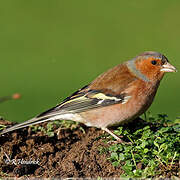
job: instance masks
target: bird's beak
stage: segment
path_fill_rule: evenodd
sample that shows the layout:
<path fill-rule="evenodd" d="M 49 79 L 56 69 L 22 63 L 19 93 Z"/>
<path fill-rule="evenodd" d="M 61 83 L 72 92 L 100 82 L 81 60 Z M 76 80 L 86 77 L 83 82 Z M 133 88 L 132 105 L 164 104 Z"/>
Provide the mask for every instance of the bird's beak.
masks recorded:
<path fill-rule="evenodd" d="M 161 70 L 159 71 L 166 72 L 177 72 L 177 69 L 169 63 L 168 62 L 163 65 L 162 66 Z"/>

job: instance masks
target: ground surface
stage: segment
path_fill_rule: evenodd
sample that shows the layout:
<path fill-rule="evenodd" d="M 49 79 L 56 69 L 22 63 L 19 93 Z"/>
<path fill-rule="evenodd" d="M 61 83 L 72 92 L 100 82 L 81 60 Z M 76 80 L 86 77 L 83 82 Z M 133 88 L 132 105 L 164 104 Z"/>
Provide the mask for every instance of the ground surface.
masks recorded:
<path fill-rule="evenodd" d="M 99 154 L 99 148 L 102 146 L 107 146 L 102 139 L 97 138 L 104 133 L 96 128 L 90 128 L 84 127 L 85 133 L 78 128 L 75 130 L 66 129 L 61 131 L 58 137 L 49 137 L 45 135 L 41 132 L 36 133 L 31 131 L 31 128 L 27 132 L 27 128 L 19 131 L 8 134 L 0 138 L 1 151 L 0 156 L 0 168 L 1 176 L 22 176 L 51 177 L 99 177 L 97 176 L 106 177 L 119 177 L 122 172 L 121 168 L 114 168 L 111 164 L 107 159 L 107 154 Z M 8 122 L 1 121 L 0 124 L 7 124 Z M 30 163 L 28 166 L 28 162 Z"/>
<path fill-rule="evenodd" d="M 120 177 L 124 172 L 121 166 L 114 167 L 111 162 L 106 158 L 110 157 L 109 152 L 104 153 L 100 153 L 102 148 L 110 146 L 105 140 L 109 137 L 105 137 L 104 132 L 96 128 L 89 128 L 85 126 L 77 126 L 75 129 L 71 130 L 71 128 L 61 129 L 59 135 L 56 134 L 52 137 L 48 137 L 43 131 L 32 131 L 32 128 L 26 128 L 0 136 L 0 176 L 3 177 L 44 177 L 82 177 Z M 161 176 L 169 178 L 173 176 L 177 176 L 179 164 L 178 165 L 178 159 L 168 171 L 165 166 L 156 167 L 162 171 L 157 177 Z M 137 121 L 127 125 L 129 127 L 123 127 L 135 130 L 141 125 L 145 126 L 147 124 L 138 119 Z M 0 125 L 13 125 L 9 121 L 0 120 Z M 142 163 L 137 163 L 137 169 L 144 169 Z M 151 123 L 152 129 L 156 129 L 154 125 Z M 46 128 L 46 123 L 41 126 Z M 154 147 L 149 147 L 152 152 Z M 125 137 L 125 141 L 129 140 Z M 160 132 L 155 130 L 154 132 Z M 130 154 L 129 150 L 127 153 Z M 145 131 L 141 133 L 142 135 Z M 164 132 L 163 136 L 165 136 Z"/>

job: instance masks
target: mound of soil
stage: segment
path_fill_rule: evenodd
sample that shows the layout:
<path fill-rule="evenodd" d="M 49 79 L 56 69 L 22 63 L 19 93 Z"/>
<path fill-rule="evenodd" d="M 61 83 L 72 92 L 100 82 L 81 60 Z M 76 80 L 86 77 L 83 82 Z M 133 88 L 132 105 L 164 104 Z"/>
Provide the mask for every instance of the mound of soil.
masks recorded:
<path fill-rule="evenodd" d="M 26 128 L 10 133 L 4 135 L 0 137 L 0 144 L 1 148 L 0 157 L 0 175 L 4 177 L 10 176 L 12 177 L 16 176 L 17 177 L 23 176 L 34 177 L 88 177 L 119 177 L 123 172 L 120 167 L 116 168 L 107 160 L 108 154 L 99 154 L 99 148 L 107 145 L 103 140 L 103 138 L 98 137 L 104 134 L 104 132 L 95 128 L 89 128 L 84 126 L 85 133 L 79 128 L 74 130 L 68 129 L 62 129 L 57 138 L 57 134 L 53 137 L 49 137 L 42 132 L 32 132 L 30 128 Z M 5 121 L 0 121 L 0 124 L 11 125 L 12 123 Z"/>

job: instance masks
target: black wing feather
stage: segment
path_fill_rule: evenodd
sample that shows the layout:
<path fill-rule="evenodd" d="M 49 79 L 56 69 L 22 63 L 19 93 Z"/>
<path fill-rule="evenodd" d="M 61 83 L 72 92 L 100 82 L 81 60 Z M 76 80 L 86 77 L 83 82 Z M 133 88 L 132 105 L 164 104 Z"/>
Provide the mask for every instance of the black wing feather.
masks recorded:
<path fill-rule="evenodd" d="M 65 99 L 62 103 L 46 111 L 38 116 L 37 116 L 38 118 L 41 117 L 49 115 L 59 114 L 62 112 L 77 113 L 87 111 L 96 108 L 98 108 L 115 104 L 121 103 L 123 102 L 126 95 L 124 94 L 119 95 L 117 96 L 113 96 L 108 94 L 106 95 L 100 92 L 102 91 L 98 90 L 88 90 L 88 86 L 86 86 L 81 89 L 77 91 L 70 96 Z M 106 99 L 104 99 L 100 97 L 103 95 L 108 98 Z M 98 97 L 99 94 L 101 94 L 102 95 Z"/>

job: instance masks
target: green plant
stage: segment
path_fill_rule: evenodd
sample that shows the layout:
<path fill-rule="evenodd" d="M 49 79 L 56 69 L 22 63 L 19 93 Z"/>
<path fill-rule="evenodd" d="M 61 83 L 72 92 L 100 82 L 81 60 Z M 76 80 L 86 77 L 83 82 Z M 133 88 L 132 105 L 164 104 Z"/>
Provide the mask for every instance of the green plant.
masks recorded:
<path fill-rule="evenodd" d="M 5 127 L 6 129 L 6 125 L 4 125 L 0 124 L 0 131 L 4 129 Z"/>
<path fill-rule="evenodd" d="M 120 166 L 124 171 L 123 177 L 142 177 L 146 178 L 151 177 L 167 174 L 169 171 L 173 175 L 177 176 L 180 154 L 179 150 L 180 134 L 180 124 L 172 124 L 172 121 L 169 120 L 167 115 L 161 115 L 153 116 L 149 114 L 146 117 L 146 122 L 142 121 L 136 124 L 134 128 L 130 127 L 130 126 L 126 128 L 122 127 L 116 128 L 118 129 L 113 132 L 117 135 L 127 137 L 133 144 L 115 144 L 111 145 L 107 148 L 101 149 L 101 152 L 105 153 L 105 152 L 110 154 L 109 159 L 114 167 Z"/>
<path fill-rule="evenodd" d="M 36 126 L 32 126 L 32 131 L 41 131 L 43 132 L 50 137 L 53 137 L 55 134 L 55 129 L 66 129 L 68 128 L 73 129 L 77 128 L 78 124 L 78 122 L 70 121 L 66 120 L 62 120 L 60 121 L 56 121 L 48 122 L 46 126 L 39 126 L 41 125 Z"/>

